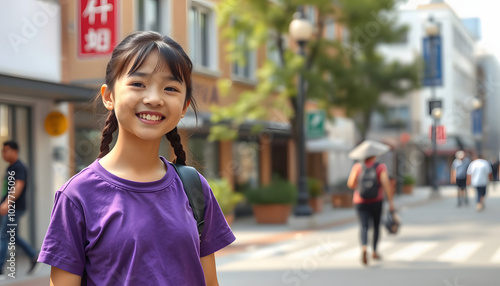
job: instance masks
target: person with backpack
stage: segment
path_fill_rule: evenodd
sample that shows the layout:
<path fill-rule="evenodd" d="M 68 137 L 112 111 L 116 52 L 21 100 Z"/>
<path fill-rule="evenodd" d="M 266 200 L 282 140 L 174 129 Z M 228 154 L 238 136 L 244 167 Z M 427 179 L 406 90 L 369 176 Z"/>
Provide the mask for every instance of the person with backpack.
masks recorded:
<path fill-rule="evenodd" d="M 465 205 L 468 205 L 467 187 L 466 183 L 467 173 L 467 169 L 470 163 L 469 158 L 465 156 L 465 152 L 462 150 L 458 150 L 455 154 L 456 159 L 452 163 L 450 175 L 450 180 L 452 184 L 456 184 L 458 189 L 457 196 L 458 200 L 457 205 L 459 208 L 462 204 L 462 200 Z"/>
<path fill-rule="evenodd" d="M 389 150 L 388 146 L 378 142 L 367 140 L 362 143 L 349 153 L 350 158 L 360 161 L 354 164 L 351 170 L 348 180 L 348 187 L 354 189 L 353 200 L 361 227 L 360 235 L 362 247 L 362 253 L 361 258 L 363 265 L 368 265 L 368 259 L 367 249 L 368 241 L 368 233 L 370 222 L 373 226 L 373 239 L 372 243 L 373 249 L 372 258 L 379 261 L 381 257 L 377 251 L 377 247 L 379 238 L 379 233 L 383 202 L 384 198 L 384 190 L 389 204 L 389 211 L 393 214 L 395 210 L 393 200 L 393 195 L 394 191 L 390 183 L 386 165 L 385 164 L 376 162 L 376 156 L 380 155 Z"/>
<path fill-rule="evenodd" d="M 214 253 L 234 241 L 235 237 L 228 225 L 206 179 L 192 169 L 185 167 L 186 156 L 176 127 L 190 105 L 195 111 L 191 77 L 192 63 L 179 44 L 170 38 L 154 32 L 137 31 L 127 36 L 114 50 L 106 69 L 105 83 L 101 88 L 100 98 L 109 113 L 103 130 L 99 156 L 93 163 L 74 176 L 57 191 L 49 225 L 38 260 L 51 266 L 50 284 L 56 286 L 103 285 L 218 285 Z M 159 155 L 160 144 L 164 134 L 172 146 L 176 157 L 176 166 Z M 112 134 L 119 130 L 116 142 L 111 150 Z"/>

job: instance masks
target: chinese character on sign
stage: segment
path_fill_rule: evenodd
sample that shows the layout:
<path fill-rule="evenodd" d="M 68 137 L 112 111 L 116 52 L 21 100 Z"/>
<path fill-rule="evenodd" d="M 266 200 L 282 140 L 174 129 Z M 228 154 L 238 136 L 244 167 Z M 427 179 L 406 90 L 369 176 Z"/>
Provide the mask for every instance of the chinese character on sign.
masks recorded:
<path fill-rule="evenodd" d="M 85 57 L 108 54 L 112 52 L 116 42 L 117 32 L 118 6 L 117 8 L 118 0 L 79 0 L 78 6 L 79 10 L 79 25 L 78 48 L 78 53 L 79 57 Z"/>

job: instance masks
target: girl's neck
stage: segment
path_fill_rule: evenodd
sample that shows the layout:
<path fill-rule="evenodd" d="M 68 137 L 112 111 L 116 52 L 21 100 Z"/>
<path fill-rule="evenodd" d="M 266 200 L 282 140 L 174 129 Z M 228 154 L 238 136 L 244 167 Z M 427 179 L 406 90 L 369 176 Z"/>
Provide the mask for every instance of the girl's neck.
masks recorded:
<path fill-rule="evenodd" d="M 131 140 L 120 140 L 120 137 L 116 144 L 110 152 L 99 161 L 102 166 L 108 171 L 122 178 L 134 181 L 141 181 L 145 182 L 158 180 L 163 177 L 166 171 L 164 164 L 159 158 L 159 150 L 161 139 L 153 141 Z"/>

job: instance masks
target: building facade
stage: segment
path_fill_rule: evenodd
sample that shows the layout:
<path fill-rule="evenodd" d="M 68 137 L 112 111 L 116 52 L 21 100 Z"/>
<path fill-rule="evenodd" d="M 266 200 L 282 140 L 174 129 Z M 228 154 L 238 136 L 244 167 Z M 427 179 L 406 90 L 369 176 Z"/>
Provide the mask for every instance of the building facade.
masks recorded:
<path fill-rule="evenodd" d="M 413 173 L 418 179 L 420 184 L 430 184 L 432 176 L 429 172 L 432 162 L 432 146 L 430 138 L 430 130 L 434 120 L 430 113 L 429 101 L 434 100 L 441 100 L 442 116 L 437 125 L 443 125 L 446 131 L 446 141 L 437 145 L 437 173 L 439 184 L 449 184 L 449 168 L 455 152 L 459 149 L 466 149 L 473 152 L 475 146 L 472 131 L 472 102 L 477 96 L 476 84 L 477 80 L 476 65 L 474 54 L 475 43 L 473 37 L 463 25 L 461 21 L 450 6 L 440 1 L 434 1 L 442 3 L 434 3 L 419 6 L 413 10 L 400 10 L 396 16 L 398 24 L 405 25 L 409 28 L 407 34 L 400 42 L 380 47 L 380 52 L 390 60 L 398 60 L 402 62 L 410 62 L 423 59 L 424 38 L 427 37 L 425 28 L 431 18 L 437 24 L 441 41 L 440 68 L 442 84 L 434 87 L 426 86 L 409 94 L 402 98 L 395 99 L 388 94 L 385 101 L 389 107 L 389 116 L 385 118 L 375 115 L 375 128 L 369 136 L 374 137 L 390 137 L 401 145 L 401 134 L 405 133 L 411 136 L 404 139 L 405 145 L 400 148 L 411 148 L 402 152 L 403 156 L 397 159 L 397 163 L 403 172 Z"/>
<path fill-rule="evenodd" d="M 211 142 L 207 141 L 210 125 L 210 106 L 215 105 L 224 106 L 236 100 L 240 93 L 256 86 L 256 69 L 267 59 L 273 56 L 265 46 L 248 55 L 248 65 L 240 66 L 225 59 L 225 41 L 221 36 L 221 30 L 216 24 L 216 0 L 173 0 L 43 1 L 29 0 L 21 2 L 1 0 L 0 6 L 8 11 L 0 20 L 1 45 L 0 49 L 0 135 L 2 141 L 13 139 L 20 143 L 22 160 L 26 162 L 30 170 L 29 210 L 22 232 L 26 234 L 35 245 L 40 245 L 48 225 L 55 192 L 72 176 L 94 161 L 99 153 L 100 138 L 106 110 L 100 106 L 98 91 L 104 81 L 105 69 L 110 57 L 109 53 L 118 42 L 131 32 L 139 30 L 153 30 L 168 35 L 181 44 L 194 63 L 193 79 L 195 96 L 198 106 L 198 118 L 190 110 L 178 127 L 188 158 L 188 163 L 195 166 L 207 178 L 227 177 L 237 191 L 269 182 L 274 172 L 292 181 L 296 181 L 297 165 L 289 121 L 279 110 L 269 109 L 270 119 L 260 123 L 265 127 L 261 133 L 251 133 L 253 122 L 246 122 L 239 129 L 239 136 L 236 140 Z M 322 179 L 326 187 L 347 174 L 351 163 L 344 154 L 353 145 L 354 127 L 351 121 L 341 119 L 329 125 L 330 131 L 340 136 L 348 131 L 347 141 L 334 138 L 309 148 L 308 174 Z M 217 85 L 218 79 L 231 79 L 233 93 L 222 98 Z M 339 37 L 343 30 L 331 20 L 324 34 L 330 38 Z M 172 160 L 171 145 L 163 141 L 160 154 Z M 340 161 L 347 167 L 337 171 Z M 0 161 L 0 169 L 6 169 L 5 163 Z M 55 111 L 59 116 L 52 120 Z"/>

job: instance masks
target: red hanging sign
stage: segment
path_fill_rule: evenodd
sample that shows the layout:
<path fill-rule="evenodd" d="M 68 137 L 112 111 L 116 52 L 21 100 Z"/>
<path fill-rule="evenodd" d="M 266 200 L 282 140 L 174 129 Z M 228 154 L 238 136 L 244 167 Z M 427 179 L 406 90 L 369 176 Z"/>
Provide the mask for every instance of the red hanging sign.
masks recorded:
<path fill-rule="evenodd" d="M 439 126 L 436 126 L 436 143 L 441 145 L 446 143 L 446 133 L 445 126 L 441 125 L 437 125 Z M 430 126 L 429 135 L 429 137 L 432 141 L 432 126 Z"/>
<path fill-rule="evenodd" d="M 118 34 L 118 0 L 79 0 L 77 6 L 78 4 L 78 57 L 82 58 L 100 55 L 110 54 L 113 50 L 117 41 L 116 41 Z"/>

